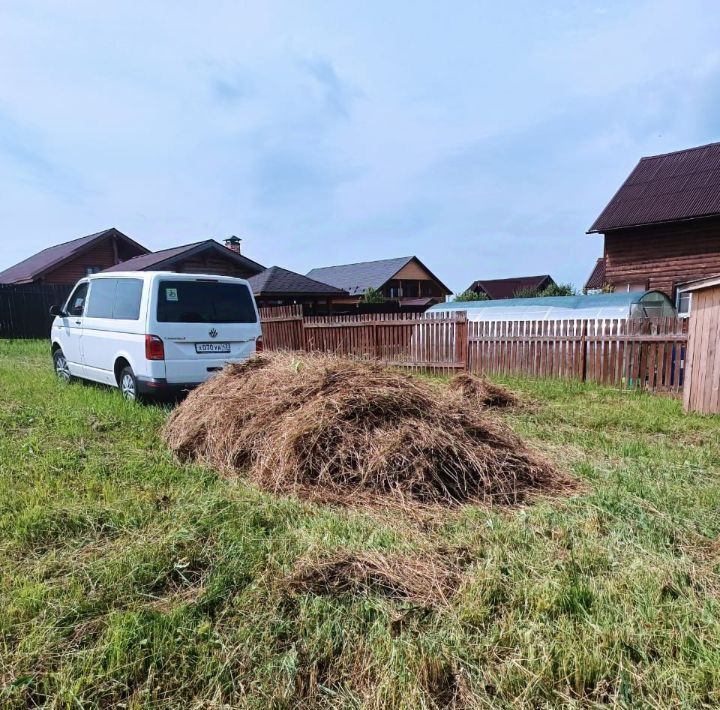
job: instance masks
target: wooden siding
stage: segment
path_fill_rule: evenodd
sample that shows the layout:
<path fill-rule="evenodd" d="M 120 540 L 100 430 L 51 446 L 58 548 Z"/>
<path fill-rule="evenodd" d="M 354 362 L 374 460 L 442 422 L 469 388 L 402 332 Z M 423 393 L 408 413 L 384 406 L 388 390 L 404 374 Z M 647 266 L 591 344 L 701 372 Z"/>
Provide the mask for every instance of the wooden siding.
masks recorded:
<path fill-rule="evenodd" d="M 707 219 L 621 230 L 605 233 L 606 282 L 619 290 L 625 290 L 627 286 L 660 290 L 674 298 L 675 287 L 679 283 L 720 273 L 720 219 Z"/>
<path fill-rule="evenodd" d="M 717 286 L 693 292 L 693 303 L 689 329 L 688 360 L 684 397 L 684 406 L 687 411 L 696 411 L 702 413 L 720 413 L 720 286 Z"/>
<path fill-rule="evenodd" d="M 182 273 L 210 274 L 247 278 L 255 274 L 255 271 L 246 269 L 241 266 L 231 258 L 224 258 L 218 255 L 214 255 L 209 257 L 200 256 L 192 257 L 180 261 L 172 266 L 169 270 Z"/>
<path fill-rule="evenodd" d="M 400 269 L 392 278 L 397 279 L 426 280 L 434 281 L 433 277 L 415 261 L 411 261 Z"/>
<path fill-rule="evenodd" d="M 72 285 L 85 276 L 87 267 L 98 267 L 102 270 L 119 263 L 112 237 L 108 237 L 93 245 L 68 261 L 45 273 L 41 279 L 42 283 Z"/>

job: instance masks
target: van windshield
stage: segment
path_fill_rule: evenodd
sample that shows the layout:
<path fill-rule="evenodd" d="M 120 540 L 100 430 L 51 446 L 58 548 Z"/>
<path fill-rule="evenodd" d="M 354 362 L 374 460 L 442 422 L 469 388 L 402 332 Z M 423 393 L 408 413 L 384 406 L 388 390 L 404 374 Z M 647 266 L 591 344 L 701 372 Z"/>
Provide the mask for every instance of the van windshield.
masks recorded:
<path fill-rule="evenodd" d="M 157 322 L 186 323 L 257 323 L 257 318 L 252 296 L 247 286 L 243 284 L 209 281 L 165 280 L 159 282 L 157 313 Z"/>

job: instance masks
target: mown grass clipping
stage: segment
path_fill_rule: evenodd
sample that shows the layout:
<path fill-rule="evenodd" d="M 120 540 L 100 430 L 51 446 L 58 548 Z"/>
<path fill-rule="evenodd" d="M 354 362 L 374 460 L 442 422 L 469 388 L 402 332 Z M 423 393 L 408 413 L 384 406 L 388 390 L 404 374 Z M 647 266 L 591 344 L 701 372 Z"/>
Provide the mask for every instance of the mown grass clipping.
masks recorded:
<path fill-rule="evenodd" d="M 475 399 L 466 397 L 458 388 L 441 387 L 379 364 L 321 354 L 270 353 L 228 368 L 190 394 L 170 417 L 163 431 L 165 441 L 181 460 L 202 462 L 228 475 L 246 475 L 261 488 L 278 493 L 292 493 L 312 500 L 350 504 L 381 501 L 404 504 L 456 505 L 465 503 L 512 504 L 522 502 L 534 494 L 567 490 L 573 484 Z"/>

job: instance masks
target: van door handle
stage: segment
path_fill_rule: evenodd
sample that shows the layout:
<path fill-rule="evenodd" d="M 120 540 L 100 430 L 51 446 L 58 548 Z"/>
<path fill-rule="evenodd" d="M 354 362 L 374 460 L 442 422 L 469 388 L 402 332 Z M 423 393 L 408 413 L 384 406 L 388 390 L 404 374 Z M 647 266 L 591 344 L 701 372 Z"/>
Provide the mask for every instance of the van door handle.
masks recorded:
<path fill-rule="evenodd" d="M 83 323 L 82 322 L 81 320 L 77 320 L 76 319 L 75 324 L 79 325 Z"/>

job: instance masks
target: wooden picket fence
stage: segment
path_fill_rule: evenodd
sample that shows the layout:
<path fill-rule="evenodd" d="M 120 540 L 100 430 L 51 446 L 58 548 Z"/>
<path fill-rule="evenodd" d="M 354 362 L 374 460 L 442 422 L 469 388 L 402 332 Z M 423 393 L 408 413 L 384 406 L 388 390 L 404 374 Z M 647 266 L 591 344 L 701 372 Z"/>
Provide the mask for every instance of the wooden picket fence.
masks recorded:
<path fill-rule="evenodd" d="M 465 312 L 449 314 L 368 314 L 352 316 L 325 316 L 303 317 L 301 305 L 260 309 L 265 349 L 271 350 L 283 349 L 317 351 L 376 360 L 396 366 L 445 374 L 467 369 L 467 318 Z"/>
<path fill-rule="evenodd" d="M 465 312 L 442 313 L 304 317 L 300 306 L 260 309 L 265 346 L 269 350 L 281 349 L 319 351 L 377 360 L 392 365 L 440 373 L 452 373 L 465 370 L 493 374 L 522 374 L 540 377 L 560 377 L 624 387 L 678 393 L 683 387 L 687 333 L 687 320 L 674 318 L 635 321 L 618 319 L 593 320 L 468 322 Z"/>
<path fill-rule="evenodd" d="M 501 374 L 526 374 L 542 377 L 562 377 L 628 388 L 642 387 L 654 391 L 679 392 L 683 386 L 688 321 L 674 317 L 650 320 L 605 319 L 601 320 L 524 321 L 474 322 L 469 323 L 469 354 L 468 367 L 471 371 Z"/>

